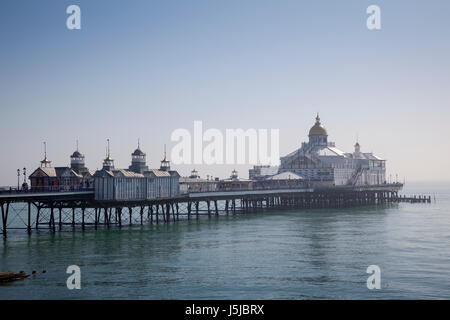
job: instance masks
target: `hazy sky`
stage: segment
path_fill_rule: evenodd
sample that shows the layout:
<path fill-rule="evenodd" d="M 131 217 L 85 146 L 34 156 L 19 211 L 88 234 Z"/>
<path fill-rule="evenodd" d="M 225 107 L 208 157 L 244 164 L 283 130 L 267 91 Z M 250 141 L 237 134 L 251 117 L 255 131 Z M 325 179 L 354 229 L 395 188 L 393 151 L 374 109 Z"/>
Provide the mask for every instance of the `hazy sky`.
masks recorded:
<path fill-rule="evenodd" d="M 148 154 L 150 168 L 159 167 L 165 142 L 171 148 L 170 135 L 177 128 L 193 129 L 193 120 L 202 120 L 205 128 L 280 128 L 280 154 L 284 155 L 296 149 L 305 140 L 318 110 L 331 140 L 342 150 L 352 152 L 357 133 L 363 151 L 374 153 L 387 159 L 388 172 L 408 180 L 450 179 L 450 61 L 450 1 L 357 0 L 349 1 L 179 0 L 175 1 L 123 0 L 67 1 L 59 0 L 35 1 L 1 0 L 0 8 L 0 185 L 15 185 L 17 168 L 35 169 L 43 157 L 42 141 L 48 142 L 48 156 L 55 166 L 67 166 L 77 139 L 91 169 L 100 168 L 105 152 L 105 140 L 111 138 L 112 154 L 118 168 L 128 167 L 131 153 L 140 137 L 143 150 Z M 246 178 L 248 166 L 217 166 L 196 166 L 202 175 L 228 176 L 234 167 Z M 369 31 L 366 26 L 366 9 L 371 3 L 381 7 L 382 30 Z M 68 30 L 66 8 L 72 4 L 80 5 L 82 18 L 81 30 Z M 172 166 L 185 176 L 194 166 Z"/>

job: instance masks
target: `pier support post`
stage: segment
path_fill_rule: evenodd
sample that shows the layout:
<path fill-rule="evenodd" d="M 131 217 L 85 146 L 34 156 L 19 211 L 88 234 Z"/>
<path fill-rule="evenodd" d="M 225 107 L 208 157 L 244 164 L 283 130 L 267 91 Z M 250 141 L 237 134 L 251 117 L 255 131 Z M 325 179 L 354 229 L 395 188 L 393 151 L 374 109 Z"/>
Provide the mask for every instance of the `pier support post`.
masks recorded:
<path fill-rule="evenodd" d="M 215 207 L 215 215 L 218 216 L 219 216 L 219 212 L 218 207 L 217 200 L 214 201 Z"/>
<path fill-rule="evenodd" d="M 28 206 L 27 221 L 27 231 L 28 235 L 31 235 L 31 202 L 28 202 Z"/>
<path fill-rule="evenodd" d="M 61 231 L 62 227 L 62 209 L 61 207 L 57 208 L 59 209 L 59 213 L 57 214 L 59 214 L 58 219 L 59 217 L 59 231 Z"/>
<path fill-rule="evenodd" d="M 35 228 L 37 231 L 39 227 L 39 223 L 40 213 L 41 207 L 39 206 L 37 206 L 37 212 L 36 219 Z"/>
<path fill-rule="evenodd" d="M 49 222 L 49 227 L 51 228 L 52 232 L 55 232 L 55 225 L 54 212 L 54 208 L 52 204 L 51 209 L 51 210 Z"/>
<path fill-rule="evenodd" d="M 191 214 L 192 202 L 188 202 L 187 207 L 187 212 L 188 210 L 187 215 L 189 221 L 190 219 Z"/>
<path fill-rule="evenodd" d="M 131 227 L 132 223 L 132 208 L 130 207 L 128 208 L 129 214 L 129 224 Z"/>
<path fill-rule="evenodd" d="M 198 200 L 195 204 L 196 210 L 196 218 L 198 221 L 199 217 L 199 203 Z"/>
<path fill-rule="evenodd" d="M 84 232 L 85 228 L 85 207 L 82 207 L 82 229 Z"/>
<path fill-rule="evenodd" d="M 151 205 L 149 206 L 150 218 L 150 223 L 153 224 L 153 205 Z"/>
<path fill-rule="evenodd" d="M 6 202 L 6 211 L 4 208 L 4 203 L 1 203 L 2 225 L 3 231 L 3 237 L 6 238 L 7 238 L 7 221 L 9 209 L 9 202 Z"/>

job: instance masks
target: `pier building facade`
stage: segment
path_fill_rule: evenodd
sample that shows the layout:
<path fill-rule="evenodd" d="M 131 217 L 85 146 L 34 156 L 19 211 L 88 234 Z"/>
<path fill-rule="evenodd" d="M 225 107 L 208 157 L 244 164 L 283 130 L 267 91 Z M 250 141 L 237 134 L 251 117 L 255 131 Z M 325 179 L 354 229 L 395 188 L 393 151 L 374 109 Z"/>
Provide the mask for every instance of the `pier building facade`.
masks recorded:
<path fill-rule="evenodd" d="M 170 164 L 165 155 L 159 169 L 149 169 L 146 164 L 145 153 L 141 151 L 139 147 L 132 153 L 132 163 L 128 170 L 124 169 L 115 169 L 114 162 L 108 150 L 107 158 L 104 161 L 102 170 L 97 171 L 94 175 L 95 187 L 95 200 L 102 201 L 123 201 L 146 200 L 175 197 L 179 195 L 179 180 L 180 176 L 177 171 L 170 170 Z"/>
<path fill-rule="evenodd" d="M 94 172 L 87 169 L 85 165 L 85 158 L 83 154 L 81 154 L 78 149 L 70 156 L 70 167 L 52 167 L 51 162 L 47 157 L 47 153 L 45 151 L 45 156 L 41 163 L 40 167 L 35 170 L 29 177 L 31 184 L 31 191 L 67 191 L 93 188 L 94 182 L 93 176 Z"/>
<path fill-rule="evenodd" d="M 279 173 L 288 172 L 295 173 L 313 185 L 327 185 L 331 186 L 346 185 L 373 185 L 386 183 L 386 160 L 374 155 L 373 153 L 367 153 L 361 152 L 361 147 L 358 142 L 355 145 L 355 149 L 353 153 L 346 153 L 337 148 L 334 142 L 329 142 L 326 128 L 321 124 L 319 115 L 317 115 L 315 123 L 309 132 L 309 141 L 302 143 L 300 148 L 280 159 Z"/>
<path fill-rule="evenodd" d="M 217 190 L 217 185 L 219 180 L 218 178 L 214 179 L 213 177 L 205 179 L 200 177 L 197 170 L 193 169 L 191 172 L 190 176 L 186 177 L 180 177 L 179 181 L 180 187 L 180 193 L 185 194 L 195 192 L 209 192 Z"/>

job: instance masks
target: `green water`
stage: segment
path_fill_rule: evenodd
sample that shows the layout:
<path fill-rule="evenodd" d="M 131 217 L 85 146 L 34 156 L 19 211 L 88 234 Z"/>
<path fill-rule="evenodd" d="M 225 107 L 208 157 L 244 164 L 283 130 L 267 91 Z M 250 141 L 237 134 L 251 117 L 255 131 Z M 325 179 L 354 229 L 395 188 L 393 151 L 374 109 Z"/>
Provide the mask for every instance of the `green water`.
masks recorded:
<path fill-rule="evenodd" d="M 430 186 L 418 185 L 410 188 L 411 192 L 436 194 L 436 204 L 400 204 L 384 207 L 371 207 L 347 210 L 314 210 L 242 215 L 187 221 L 166 225 L 146 225 L 119 229 L 35 234 L 29 237 L 22 233 L 12 235 L 6 240 L 0 240 L 0 271 L 38 270 L 38 274 L 32 278 L 7 284 L 0 284 L 0 299 L 282 299 L 450 299 L 450 185 Z M 367 278 L 366 267 L 376 264 L 381 268 L 381 290 L 369 290 L 366 285 Z M 68 265 L 78 265 L 81 269 L 81 290 L 69 290 L 66 286 Z"/>

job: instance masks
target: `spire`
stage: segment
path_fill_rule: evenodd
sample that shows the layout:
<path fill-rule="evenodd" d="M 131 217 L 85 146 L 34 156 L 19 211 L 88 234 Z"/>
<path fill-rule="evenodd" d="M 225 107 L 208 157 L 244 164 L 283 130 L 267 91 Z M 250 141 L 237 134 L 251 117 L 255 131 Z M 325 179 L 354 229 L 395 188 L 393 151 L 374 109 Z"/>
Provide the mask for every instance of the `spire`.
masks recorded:
<path fill-rule="evenodd" d="M 161 162 L 160 170 L 165 171 L 169 171 L 170 169 L 170 161 L 167 160 L 166 151 L 166 144 L 164 144 L 164 158 Z"/>
<path fill-rule="evenodd" d="M 106 153 L 106 157 L 103 163 L 103 169 L 109 171 L 114 169 L 114 161 L 111 157 L 110 150 L 110 141 L 111 140 L 107 139 L 107 146 Z"/>
<path fill-rule="evenodd" d="M 50 167 L 51 162 L 47 157 L 46 143 L 45 141 L 43 142 L 44 146 L 44 158 L 41 162 L 41 167 Z"/>
<path fill-rule="evenodd" d="M 79 152 L 79 142 L 77 138 L 76 143 L 76 151 Z"/>
<path fill-rule="evenodd" d="M 140 139 L 138 137 L 138 149 L 140 149 Z"/>
<path fill-rule="evenodd" d="M 318 111 L 317 113 L 316 120 L 316 124 L 320 124 L 320 117 Z"/>

